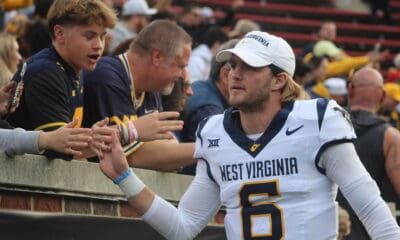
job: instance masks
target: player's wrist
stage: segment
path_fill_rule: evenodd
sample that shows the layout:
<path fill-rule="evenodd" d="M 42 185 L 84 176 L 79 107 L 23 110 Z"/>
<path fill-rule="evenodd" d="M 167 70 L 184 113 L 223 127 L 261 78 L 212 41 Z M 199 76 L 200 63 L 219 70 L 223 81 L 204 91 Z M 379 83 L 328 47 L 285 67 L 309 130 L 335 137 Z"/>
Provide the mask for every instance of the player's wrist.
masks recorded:
<path fill-rule="evenodd" d="M 133 171 L 132 169 L 128 168 L 128 170 L 127 170 L 118 177 L 114 179 L 113 178 L 113 182 L 119 186 L 121 190 L 127 198 L 134 196 L 138 194 L 144 189 L 145 185 L 136 175 Z"/>
<path fill-rule="evenodd" d="M 129 168 L 117 177 L 112 179 L 113 183 L 118 185 L 119 184 L 130 175 L 132 174 L 132 170 Z"/>

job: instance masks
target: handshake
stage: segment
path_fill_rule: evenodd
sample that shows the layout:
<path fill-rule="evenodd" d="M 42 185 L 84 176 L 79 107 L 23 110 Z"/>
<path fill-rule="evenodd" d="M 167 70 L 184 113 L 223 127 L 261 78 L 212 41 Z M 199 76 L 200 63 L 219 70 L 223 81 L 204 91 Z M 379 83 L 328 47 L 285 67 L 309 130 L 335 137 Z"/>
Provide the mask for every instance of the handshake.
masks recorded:
<path fill-rule="evenodd" d="M 94 124 L 91 129 L 93 138 L 90 145 L 91 149 L 100 157 L 102 156 L 102 152 L 111 150 L 110 145 L 112 137 L 111 136 L 115 133 L 121 145 L 124 146 L 136 141 L 143 141 L 143 142 L 155 140 L 172 139 L 175 137 L 171 132 L 183 129 L 183 121 L 179 120 L 169 120 L 171 119 L 175 119 L 179 117 L 179 112 L 160 112 L 156 111 L 140 117 L 133 121 L 127 121 L 126 123 L 108 126 L 110 119 L 106 118 Z"/>
<path fill-rule="evenodd" d="M 42 132 L 39 136 L 38 144 L 41 151 L 47 149 L 71 155 L 76 159 L 88 158 L 96 155 L 101 158 L 104 151 L 111 151 L 112 134 L 115 134 L 123 146 L 136 141 L 148 141 L 174 138 L 172 131 L 182 130 L 183 125 L 183 121 L 179 120 L 168 120 L 179 118 L 179 112 L 159 112 L 155 111 L 150 114 L 144 115 L 133 121 L 126 122 L 128 123 L 109 126 L 109 119 L 106 118 L 96 123 L 90 128 L 76 128 L 79 119 L 75 119 L 65 126 L 50 132 Z"/>

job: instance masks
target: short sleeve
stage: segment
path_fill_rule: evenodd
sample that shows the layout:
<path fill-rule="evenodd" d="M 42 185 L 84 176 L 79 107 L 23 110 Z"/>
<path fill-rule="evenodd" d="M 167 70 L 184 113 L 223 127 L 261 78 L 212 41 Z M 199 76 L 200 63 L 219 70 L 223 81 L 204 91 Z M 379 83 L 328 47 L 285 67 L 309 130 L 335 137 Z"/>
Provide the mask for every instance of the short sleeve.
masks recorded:
<path fill-rule="evenodd" d="M 351 141 L 356 138 L 356 137 L 352 123 L 351 124 L 350 114 L 333 100 L 330 100 L 326 108 L 322 122 L 320 131 L 320 135 L 321 145 L 325 145 L 329 143 L 333 143 L 338 142 L 338 143 Z"/>

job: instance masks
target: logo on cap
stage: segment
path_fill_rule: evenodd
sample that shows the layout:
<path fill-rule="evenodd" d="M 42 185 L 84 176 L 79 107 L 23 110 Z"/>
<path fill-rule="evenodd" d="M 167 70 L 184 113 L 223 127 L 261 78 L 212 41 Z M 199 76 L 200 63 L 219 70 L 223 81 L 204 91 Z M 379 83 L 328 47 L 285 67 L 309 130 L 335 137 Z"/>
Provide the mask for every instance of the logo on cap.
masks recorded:
<path fill-rule="evenodd" d="M 270 46 L 269 45 L 269 42 L 260 36 L 255 34 L 249 34 L 244 37 L 246 38 L 250 38 L 255 40 L 259 42 L 265 46 L 266 47 Z"/>

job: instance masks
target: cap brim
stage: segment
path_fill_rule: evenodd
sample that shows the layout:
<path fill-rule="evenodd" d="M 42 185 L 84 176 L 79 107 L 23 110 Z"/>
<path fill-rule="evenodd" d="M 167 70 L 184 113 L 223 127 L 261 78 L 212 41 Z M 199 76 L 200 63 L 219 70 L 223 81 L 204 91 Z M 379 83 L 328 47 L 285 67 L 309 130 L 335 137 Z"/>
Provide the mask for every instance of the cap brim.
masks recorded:
<path fill-rule="evenodd" d="M 347 93 L 348 92 L 344 89 L 330 89 L 328 88 L 329 93 L 333 95 L 346 95 Z"/>
<path fill-rule="evenodd" d="M 232 54 L 238 57 L 244 62 L 248 65 L 252 67 L 262 67 L 270 65 L 273 62 L 269 62 L 259 56 L 250 50 L 248 49 L 232 48 L 234 49 L 230 49 L 224 50 L 222 51 L 217 54 L 216 59 L 218 62 L 222 62 L 230 60 L 232 56 Z"/>

